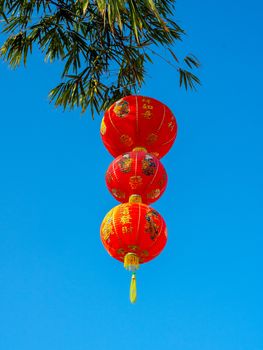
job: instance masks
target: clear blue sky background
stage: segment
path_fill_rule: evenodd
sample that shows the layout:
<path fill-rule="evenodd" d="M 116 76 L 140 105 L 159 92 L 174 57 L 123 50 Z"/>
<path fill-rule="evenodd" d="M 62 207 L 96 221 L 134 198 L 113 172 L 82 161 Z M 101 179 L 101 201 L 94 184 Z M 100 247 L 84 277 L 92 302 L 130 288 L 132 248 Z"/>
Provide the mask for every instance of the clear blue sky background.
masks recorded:
<path fill-rule="evenodd" d="M 79 111 L 63 113 L 47 103 L 48 90 L 59 81 L 58 67 L 45 64 L 37 57 L 31 59 L 28 68 L 11 71 L 1 61 L 0 174 L 0 350 L 75 350 L 94 349 L 124 350 L 128 349 L 207 350 L 263 350 L 262 294 L 263 179 L 262 36 L 262 4 L 260 0 L 242 1 L 178 0 L 176 17 L 188 33 L 184 45 L 179 47 L 196 54 L 202 62 L 200 76 L 203 85 L 197 93 L 187 93 L 178 88 L 178 81 L 172 68 L 158 60 L 150 69 L 146 84 L 140 93 L 159 99 L 168 105 L 177 116 L 179 127 L 178 138 L 171 151 L 163 160 L 169 176 L 169 185 L 167 191 L 155 206 L 165 218 L 169 229 L 169 241 L 163 253 L 154 261 L 143 266 L 138 274 L 138 304 L 131 305 L 128 298 L 129 276 L 120 263 L 109 257 L 99 241 L 99 225 L 107 211 L 117 204 L 107 191 L 104 181 L 104 172 L 112 159 L 102 144 L 99 135 L 100 116 L 93 122 L 88 114 L 81 118 Z"/>

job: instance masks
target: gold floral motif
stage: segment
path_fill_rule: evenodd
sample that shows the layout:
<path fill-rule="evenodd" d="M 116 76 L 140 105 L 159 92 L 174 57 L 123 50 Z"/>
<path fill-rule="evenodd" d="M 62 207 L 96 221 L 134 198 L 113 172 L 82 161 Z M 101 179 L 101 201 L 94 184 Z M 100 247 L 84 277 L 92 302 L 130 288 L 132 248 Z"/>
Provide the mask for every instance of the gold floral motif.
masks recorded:
<path fill-rule="evenodd" d="M 158 137 L 156 134 L 152 133 L 153 134 L 148 135 L 147 139 L 147 143 L 150 144 L 151 144 L 155 143 Z"/>
<path fill-rule="evenodd" d="M 119 255 L 123 255 L 123 257 L 126 253 L 124 249 L 123 248 L 119 248 L 117 251 L 118 256 Z"/>
<path fill-rule="evenodd" d="M 131 176 L 129 182 L 130 187 L 134 190 L 135 189 L 136 189 L 142 185 L 142 177 L 140 176 Z"/>
<path fill-rule="evenodd" d="M 128 245 L 128 250 L 134 252 L 138 250 L 138 246 L 136 245 Z"/>
<path fill-rule="evenodd" d="M 104 117 L 103 117 L 101 122 L 100 131 L 102 135 L 105 135 L 106 131 L 106 129 L 107 129 L 105 124 Z"/>
<path fill-rule="evenodd" d="M 124 134 L 120 136 L 120 142 L 126 146 L 129 147 L 133 144 L 133 140 L 132 139 L 129 135 L 125 134 Z"/>
<path fill-rule="evenodd" d="M 141 253 L 141 255 L 146 257 L 149 256 L 149 251 L 145 250 L 142 250 Z"/>
<path fill-rule="evenodd" d="M 124 154 L 120 160 L 118 162 L 119 167 L 122 172 L 127 173 L 131 171 L 131 168 L 133 160 L 130 158 L 129 154 Z"/>
<path fill-rule="evenodd" d="M 119 189 L 112 189 L 112 193 L 116 198 L 120 199 L 124 199 L 125 197 L 125 193 L 123 192 Z"/>
<path fill-rule="evenodd" d="M 170 121 L 168 123 L 168 128 L 171 130 L 169 131 L 173 131 L 173 130 L 175 126 L 175 121 L 173 117 L 172 117 Z"/>
<path fill-rule="evenodd" d="M 127 101 L 120 99 L 122 100 L 120 100 L 116 102 L 113 110 L 115 114 L 121 118 L 125 117 L 130 111 L 129 104 Z"/>
<path fill-rule="evenodd" d="M 163 186 L 167 179 L 166 173 L 165 175 L 164 173 L 158 182 L 158 184 L 161 188 Z"/>
<path fill-rule="evenodd" d="M 146 154 L 143 160 L 142 161 L 142 172 L 147 176 L 153 175 L 154 174 L 156 169 L 156 165 L 154 161 L 153 157 L 147 154 Z"/>
<path fill-rule="evenodd" d="M 155 199 L 159 197 L 161 192 L 160 189 L 156 189 L 154 190 L 153 190 L 149 193 L 147 194 L 147 198 L 151 199 Z"/>
<path fill-rule="evenodd" d="M 149 233 L 151 240 L 155 240 L 159 233 L 159 227 L 155 221 L 159 216 L 159 215 L 155 210 L 151 210 L 147 212 L 145 216 L 146 222 L 145 228 L 145 232 Z"/>

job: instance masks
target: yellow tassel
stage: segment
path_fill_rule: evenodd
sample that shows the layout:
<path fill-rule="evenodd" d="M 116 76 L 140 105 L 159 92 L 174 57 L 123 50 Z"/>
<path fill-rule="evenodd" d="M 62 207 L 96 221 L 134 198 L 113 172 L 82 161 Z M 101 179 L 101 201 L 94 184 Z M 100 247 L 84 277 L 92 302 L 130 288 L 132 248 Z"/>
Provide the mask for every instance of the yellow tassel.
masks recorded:
<path fill-rule="evenodd" d="M 137 294 L 136 281 L 136 276 L 134 272 L 132 275 L 130 287 L 130 301 L 131 303 L 135 303 L 137 298 Z"/>
<path fill-rule="evenodd" d="M 124 258 L 124 266 L 127 270 L 132 272 L 132 276 L 130 286 L 130 299 L 131 303 L 135 303 L 136 301 L 137 296 L 136 283 L 136 276 L 135 272 L 139 269 L 139 257 L 134 253 L 127 253 Z"/>

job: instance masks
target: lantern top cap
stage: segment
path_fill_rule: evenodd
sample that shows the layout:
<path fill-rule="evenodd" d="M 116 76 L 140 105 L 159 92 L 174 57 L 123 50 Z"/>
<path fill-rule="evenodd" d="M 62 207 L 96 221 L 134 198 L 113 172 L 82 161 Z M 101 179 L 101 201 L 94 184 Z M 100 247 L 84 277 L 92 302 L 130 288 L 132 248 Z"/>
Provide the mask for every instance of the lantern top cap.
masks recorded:
<path fill-rule="evenodd" d="M 140 195 L 134 194 L 130 196 L 129 199 L 129 203 L 142 203 L 142 197 Z"/>
<path fill-rule="evenodd" d="M 137 152 L 147 152 L 147 149 L 144 147 L 135 147 L 135 149 L 134 147 L 132 151 Z"/>

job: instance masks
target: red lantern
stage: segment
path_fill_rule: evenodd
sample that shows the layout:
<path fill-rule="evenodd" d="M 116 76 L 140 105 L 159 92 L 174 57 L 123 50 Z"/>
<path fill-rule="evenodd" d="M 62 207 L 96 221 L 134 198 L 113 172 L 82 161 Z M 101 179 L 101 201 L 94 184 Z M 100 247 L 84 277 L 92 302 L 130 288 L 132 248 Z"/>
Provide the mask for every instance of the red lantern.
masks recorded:
<path fill-rule="evenodd" d="M 131 151 L 136 147 L 144 147 L 148 152 L 153 154 L 160 158 L 164 156 L 171 148 L 175 140 L 177 132 L 177 125 L 176 120 L 171 111 L 167 106 L 155 99 L 147 97 L 130 95 L 121 99 L 113 104 L 105 113 L 104 117 L 101 124 L 101 134 L 104 145 L 113 156 L 116 157 L 124 153 Z"/>
<path fill-rule="evenodd" d="M 161 215 L 154 209 L 142 203 L 125 203 L 117 206 L 110 210 L 103 220 L 101 227 L 101 239 L 104 246 L 110 255 L 116 259 L 123 262 L 126 254 L 131 253 L 135 254 L 138 258 L 138 263 L 144 263 L 149 261 L 156 257 L 163 249 L 167 240 L 167 234 L 166 225 Z"/>
<path fill-rule="evenodd" d="M 165 170 L 158 158 L 151 154 L 141 151 L 128 152 L 116 158 L 110 165 L 106 173 L 106 183 L 109 190 L 116 199 L 121 202 L 128 202 L 131 195 L 136 194 L 141 196 L 143 203 L 149 204 L 159 199 L 165 190 L 167 183 L 167 175 Z"/>
<path fill-rule="evenodd" d="M 136 302 L 136 282 L 135 273 L 140 264 L 147 262 L 158 256 L 165 246 L 167 239 L 167 231 L 165 222 L 161 215 L 155 210 L 147 205 L 140 203 L 125 203 L 117 206 L 110 210 L 103 220 L 101 227 L 101 239 L 105 248 L 112 257 L 124 263 L 124 267 L 133 272 L 132 276 L 130 292 L 130 298 L 131 302 Z"/>

